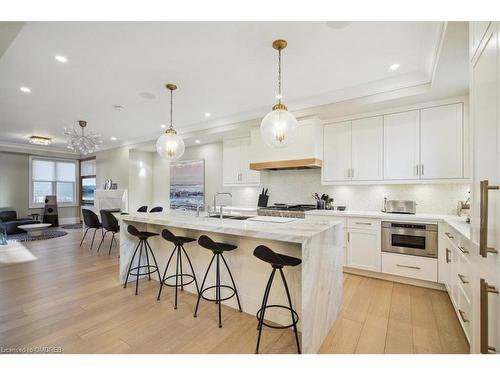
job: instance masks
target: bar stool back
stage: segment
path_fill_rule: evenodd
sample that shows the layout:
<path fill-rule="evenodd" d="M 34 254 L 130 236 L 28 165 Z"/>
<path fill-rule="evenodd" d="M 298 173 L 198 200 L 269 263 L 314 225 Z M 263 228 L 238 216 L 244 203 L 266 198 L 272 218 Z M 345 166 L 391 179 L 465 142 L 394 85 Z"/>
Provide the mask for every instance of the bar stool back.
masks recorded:
<path fill-rule="evenodd" d="M 205 273 L 199 294 L 194 314 L 195 318 L 197 315 L 200 299 L 202 298 L 208 301 L 214 301 L 218 306 L 218 315 L 219 329 L 222 325 L 221 302 L 229 299 L 236 295 L 239 311 L 242 312 L 240 301 L 234 280 L 228 265 L 223 255 L 224 252 L 231 251 L 237 248 L 237 246 L 213 241 L 212 239 L 205 235 L 202 235 L 198 240 L 199 245 L 213 252 L 213 256 Z M 229 274 L 233 286 L 220 284 L 220 273 L 221 269 L 220 262 L 221 258 Z M 216 278 L 216 283 L 215 285 L 204 288 L 206 279 L 214 260 L 216 260 L 215 264 Z M 215 289 L 215 299 L 204 296 L 203 293 L 211 289 Z M 227 289 L 233 292 L 230 296 L 223 298 L 221 296 L 221 288 Z"/>
<path fill-rule="evenodd" d="M 139 231 L 134 225 L 128 225 L 127 230 L 129 234 L 138 238 L 139 242 L 136 247 L 130 261 L 124 286 L 126 288 L 129 276 L 136 276 L 136 283 L 135 294 L 138 295 L 138 285 L 139 277 L 147 275 L 150 281 L 151 279 L 151 274 L 157 271 L 159 280 L 161 279 L 157 262 L 153 252 L 148 242 L 148 238 L 159 235 L 155 233 L 144 231 Z M 138 250 L 139 250 L 138 265 L 134 267 L 132 267 L 135 258 Z M 146 265 L 141 265 L 143 250 L 146 258 Z M 155 265 L 150 265 L 148 251 L 152 256 Z M 141 272 L 142 269 L 146 269 L 147 271 Z"/>
<path fill-rule="evenodd" d="M 102 231 L 102 226 L 97 215 L 96 215 L 94 211 L 87 209 L 82 209 L 83 220 L 85 225 L 86 229 L 83 236 L 81 240 L 80 247 L 81 247 L 85 237 L 89 229 L 94 229 L 94 231 L 90 248 L 91 250 L 93 245 L 96 231 L 97 229 L 101 229 L 101 234 L 104 235 Z"/>
<path fill-rule="evenodd" d="M 142 206 L 136 211 L 139 212 L 147 212 L 147 210 L 148 206 Z"/>
<path fill-rule="evenodd" d="M 162 212 L 163 211 L 163 207 L 159 206 L 155 207 L 153 207 L 150 211 L 150 213 L 158 212 Z"/>
<path fill-rule="evenodd" d="M 159 302 L 163 287 L 164 286 L 175 287 L 175 300 L 174 309 L 177 309 L 177 295 L 179 286 L 183 291 L 185 286 L 194 282 L 196 286 L 197 294 L 199 290 L 195 274 L 195 272 L 190 259 L 184 247 L 184 244 L 196 241 L 196 239 L 187 237 L 177 236 L 167 229 L 162 229 L 161 235 L 164 239 L 174 244 L 174 248 L 168 260 L 165 270 L 161 279 L 160 287 L 157 299 Z M 174 254 L 176 254 L 176 266 L 175 273 L 167 277 L 167 273 L 169 266 Z M 187 260 L 191 269 L 191 274 L 183 272 L 183 262 L 182 264 L 183 253 Z M 168 280 L 175 278 L 175 284 L 168 283 Z M 188 281 L 184 282 L 184 277 L 188 277 Z"/>
<path fill-rule="evenodd" d="M 117 243 L 114 235 L 120 231 L 120 227 L 116 218 L 113 213 L 106 210 L 101 210 L 100 213 L 102 223 L 102 227 L 103 227 L 105 231 L 103 235 L 97 251 L 99 252 L 101 246 L 108 232 L 112 232 L 112 238 L 110 244 L 108 255 L 110 255 L 113 242 Z"/>
<path fill-rule="evenodd" d="M 255 353 L 258 354 L 258 352 L 263 326 L 278 329 L 284 329 L 292 327 L 294 331 L 298 353 L 300 354 L 301 352 L 296 324 L 299 320 L 298 313 L 293 309 L 289 289 L 282 269 L 286 266 L 290 266 L 293 267 L 301 264 L 301 259 L 282 254 L 276 253 L 266 246 L 262 245 L 256 247 L 253 253 L 255 257 L 272 265 L 272 271 L 267 284 L 264 295 L 261 308 L 257 312 L 256 316 L 258 320 L 258 329 L 259 331 Z M 269 305 L 267 304 L 270 292 L 276 271 L 277 269 L 281 276 L 285 289 L 289 305 L 288 306 L 273 304 Z M 266 309 L 271 307 L 285 309 L 290 311 L 292 323 L 285 326 L 274 325 L 264 322 L 265 314 Z"/>

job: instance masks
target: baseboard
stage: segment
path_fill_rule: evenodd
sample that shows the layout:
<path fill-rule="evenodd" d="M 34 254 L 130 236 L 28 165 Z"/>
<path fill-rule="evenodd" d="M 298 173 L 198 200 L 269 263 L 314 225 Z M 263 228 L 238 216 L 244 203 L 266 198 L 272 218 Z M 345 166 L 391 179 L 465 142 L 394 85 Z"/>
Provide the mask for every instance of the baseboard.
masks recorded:
<path fill-rule="evenodd" d="M 434 289 L 443 291 L 447 291 L 445 285 L 440 283 L 435 282 L 404 277 L 401 276 L 388 274 L 365 270 L 358 269 L 344 266 L 342 270 L 346 273 L 369 277 L 384 280 L 390 281 L 422 287 Z"/>
<path fill-rule="evenodd" d="M 59 218 L 59 225 L 66 225 L 71 224 L 80 223 L 80 218 L 78 217 L 71 217 L 67 218 Z"/>

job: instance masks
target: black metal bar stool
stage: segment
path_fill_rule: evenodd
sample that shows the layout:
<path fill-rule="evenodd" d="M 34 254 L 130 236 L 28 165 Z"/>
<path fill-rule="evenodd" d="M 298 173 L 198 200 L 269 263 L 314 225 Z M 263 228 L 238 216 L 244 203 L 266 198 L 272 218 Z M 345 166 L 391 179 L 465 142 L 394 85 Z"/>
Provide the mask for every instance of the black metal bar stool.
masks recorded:
<path fill-rule="evenodd" d="M 291 266 L 293 267 L 301 264 L 301 259 L 282 254 L 276 253 L 264 245 L 260 245 L 254 249 L 254 256 L 263 261 L 272 265 L 272 271 L 267 284 L 262 302 L 262 306 L 257 312 L 256 316 L 258 320 L 258 338 L 255 353 L 258 354 L 259 347 L 262 331 L 262 326 L 278 329 L 284 329 L 293 327 L 297 346 L 298 353 L 301 354 L 297 328 L 296 326 L 299 319 L 298 313 L 293 309 L 289 289 L 282 269 L 286 266 Z M 267 304 L 269 296 L 276 270 L 279 270 L 288 299 L 289 306 L 273 304 L 269 305 Z M 266 308 L 282 308 L 290 311 L 292 323 L 285 326 L 274 325 L 264 322 Z"/>
<path fill-rule="evenodd" d="M 147 275 L 150 281 L 151 279 L 151 274 L 157 271 L 159 280 L 161 280 L 159 269 L 156 259 L 152 250 L 148 242 L 148 238 L 159 235 L 155 233 L 144 231 L 139 231 L 136 227 L 132 225 L 128 225 L 127 229 L 128 233 L 134 236 L 139 238 L 139 242 L 136 247 L 130 261 L 124 286 L 126 288 L 129 276 L 136 276 L 136 283 L 135 294 L 138 295 L 138 285 L 139 277 Z M 134 267 L 132 267 L 134 260 L 138 250 L 139 250 L 138 265 Z M 143 250 L 144 250 L 147 264 L 141 265 Z M 153 260 L 155 265 L 150 265 L 148 251 L 151 253 Z M 141 269 L 147 269 L 147 271 L 141 272 Z"/>
<path fill-rule="evenodd" d="M 213 252 L 213 256 L 210 262 L 202 282 L 201 288 L 198 294 L 198 298 L 194 314 L 195 318 L 197 315 L 200 299 L 202 298 L 208 301 L 212 301 L 218 304 L 218 312 L 219 328 L 223 327 L 222 326 L 221 302 L 229 299 L 236 295 L 240 313 L 242 310 L 238 294 L 234 280 L 228 265 L 223 255 L 224 252 L 231 251 L 237 248 L 237 246 L 213 241 L 207 235 L 202 235 L 198 240 L 199 245 Z M 222 259 L 231 279 L 232 286 L 220 284 L 220 259 Z M 204 287 L 207 276 L 215 259 L 216 261 L 216 284 L 205 288 Z M 203 296 L 203 293 L 211 289 L 215 289 L 215 299 Z M 232 291 L 232 294 L 224 298 L 221 297 L 221 288 L 227 289 Z"/>
<path fill-rule="evenodd" d="M 159 302 L 162 291 L 164 285 L 170 287 L 175 287 L 175 301 L 174 308 L 177 309 L 177 296 L 179 286 L 183 291 L 185 286 L 194 282 L 196 286 L 197 294 L 199 290 L 195 274 L 195 272 L 190 259 L 184 247 L 184 244 L 196 241 L 196 239 L 187 237 L 176 236 L 166 228 L 161 232 L 161 236 L 166 240 L 174 244 L 174 248 L 168 260 L 165 270 L 161 279 L 160 287 L 157 299 Z M 167 271 L 174 254 L 176 254 L 176 264 L 175 273 L 167 277 Z M 183 273 L 182 255 L 183 253 L 189 264 L 192 274 L 187 273 Z M 168 283 L 168 280 L 172 279 L 175 278 L 175 284 Z M 184 277 L 188 277 L 188 281 L 184 282 Z"/>

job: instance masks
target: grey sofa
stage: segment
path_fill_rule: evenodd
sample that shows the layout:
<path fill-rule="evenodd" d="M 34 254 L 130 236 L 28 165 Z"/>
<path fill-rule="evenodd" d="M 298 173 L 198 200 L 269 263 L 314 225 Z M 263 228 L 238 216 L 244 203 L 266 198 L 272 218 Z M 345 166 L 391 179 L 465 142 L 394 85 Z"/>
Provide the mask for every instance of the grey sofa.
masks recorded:
<path fill-rule="evenodd" d="M 0 219 L 5 227 L 6 229 L 7 235 L 21 233 L 25 232 L 23 230 L 18 228 L 19 225 L 36 224 L 40 222 L 29 218 L 17 218 L 17 212 L 13 210 L 7 210 L 5 211 L 0 211 Z"/>

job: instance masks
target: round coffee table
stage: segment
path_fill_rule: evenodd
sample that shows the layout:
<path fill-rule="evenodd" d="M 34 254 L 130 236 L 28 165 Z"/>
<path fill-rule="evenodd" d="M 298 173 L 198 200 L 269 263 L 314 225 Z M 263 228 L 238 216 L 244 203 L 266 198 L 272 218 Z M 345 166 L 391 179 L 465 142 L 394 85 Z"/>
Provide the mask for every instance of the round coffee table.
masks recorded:
<path fill-rule="evenodd" d="M 27 232 L 28 234 L 29 235 L 34 237 L 42 235 L 44 230 L 51 226 L 51 224 L 29 224 L 25 225 L 20 225 L 17 227 Z"/>

